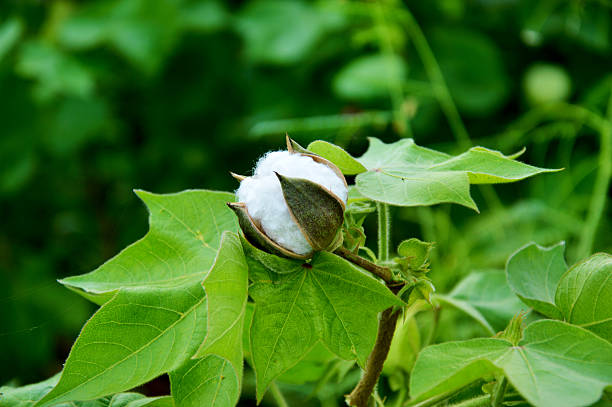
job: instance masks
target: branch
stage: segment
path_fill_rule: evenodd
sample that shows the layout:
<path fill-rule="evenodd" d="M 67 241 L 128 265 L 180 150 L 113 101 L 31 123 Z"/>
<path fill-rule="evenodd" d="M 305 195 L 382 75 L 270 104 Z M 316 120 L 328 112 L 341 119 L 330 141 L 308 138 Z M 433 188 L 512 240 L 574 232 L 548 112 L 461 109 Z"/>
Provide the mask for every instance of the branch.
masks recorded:
<path fill-rule="evenodd" d="M 360 256 L 355 254 L 343 247 L 340 247 L 334 251 L 334 253 L 359 266 L 370 272 L 380 278 L 384 280 L 388 285 L 393 284 L 393 280 L 391 271 L 386 267 L 379 266 L 365 259 Z"/>
<path fill-rule="evenodd" d="M 360 381 L 351 393 L 347 397 L 347 402 L 350 406 L 359 407 L 367 407 L 369 399 L 375 387 L 383 368 L 383 365 L 387 357 L 399 315 L 401 314 L 401 310 L 393 310 L 393 308 L 388 308 L 382 312 L 379 324 L 377 339 L 374 348 L 367 361 L 365 371 Z"/>

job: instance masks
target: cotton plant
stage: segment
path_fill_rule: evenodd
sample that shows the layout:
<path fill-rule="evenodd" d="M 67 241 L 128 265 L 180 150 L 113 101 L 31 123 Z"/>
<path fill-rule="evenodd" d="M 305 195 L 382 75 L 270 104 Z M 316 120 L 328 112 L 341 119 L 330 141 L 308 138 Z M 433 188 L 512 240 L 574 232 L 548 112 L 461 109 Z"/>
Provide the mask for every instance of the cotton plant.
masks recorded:
<path fill-rule="evenodd" d="M 568 269 L 559 248 L 524 247 L 510 259 L 506 273 L 471 274 L 448 295 L 436 294 L 433 281 L 428 277 L 432 244 L 412 237 L 392 246 L 390 206 L 425 206 L 451 202 L 477 210 L 469 185 L 513 182 L 552 170 L 531 166 L 499 152 L 477 146 L 455 157 L 416 145 L 410 138 L 387 144 L 372 138 L 365 154 L 357 159 L 336 145 L 317 140 L 304 148 L 287 137 L 287 150 L 268 153 L 258 161 L 251 177 L 233 175 L 241 182 L 235 193 L 193 189 L 165 196 L 139 190 L 135 191 L 149 209 L 150 230 L 145 236 L 90 273 L 64 279 L 59 282 L 100 306 L 76 339 L 61 373 L 43 382 L 19 388 L 0 388 L 0 407 L 48 407 L 56 405 L 84 405 L 139 407 L 235 406 L 240 401 L 245 361 L 255 373 L 255 396 L 259 403 L 268 391 L 281 407 L 287 404 L 278 385 L 286 372 L 300 368 L 303 358 L 322 347 L 336 359 L 354 362 L 362 374 L 345 401 L 351 406 L 385 405 L 375 390 L 389 351 L 392 357 L 385 369 L 394 405 L 404 405 L 408 396 L 412 406 L 445 403 L 476 380 L 483 386 L 465 405 L 502 405 L 523 400 L 535 406 L 587 406 L 597 401 L 612 382 L 612 335 L 609 327 L 612 292 L 612 261 L 610 255 L 600 253 Z M 490 337 L 422 347 L 414 336 L 414 313 L 428 305 L 451 304 L 479 322 Z M 170 395 L 152 398 L 126 392 L 166 373 L 170 379 Z M 366 241 L 364 220 L 376 212 L 378 227 L 375 242 Z M 524 321 L 519 311 L 532 309 L 542 315 Z M 345 175 L 354 176 L 354 185 L 347 185 Z M 503 306 L 487 306 L 498 300 L 503 297 Z M 566 375 L 553 374 L 561 365 Z M 408 360 L 401 356 L 413 352 Z"/>

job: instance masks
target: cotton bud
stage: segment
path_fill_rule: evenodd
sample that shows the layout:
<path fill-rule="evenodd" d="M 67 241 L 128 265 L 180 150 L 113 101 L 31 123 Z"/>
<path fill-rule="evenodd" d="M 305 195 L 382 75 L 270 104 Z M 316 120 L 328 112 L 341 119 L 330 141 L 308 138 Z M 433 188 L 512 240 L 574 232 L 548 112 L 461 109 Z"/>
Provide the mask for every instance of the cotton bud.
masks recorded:
<path fill-rule="evenodd" d="M 311 257 L 315 251 L 332 250 L 340 243 L 341 235 L 340 231 L 348 193 L 347 184 L 340 170 L 329 161 L 306 150 L 287 137 L 287 151 L 269 152 L 258 161 L 252 177 L 245 177 L 231 174 L 241 182 L 237 192 L 238 203 L 227 204 L 237 214 L 241 229 L 249 242 L 262 250 L 285 257 L 304 259 Z"/>

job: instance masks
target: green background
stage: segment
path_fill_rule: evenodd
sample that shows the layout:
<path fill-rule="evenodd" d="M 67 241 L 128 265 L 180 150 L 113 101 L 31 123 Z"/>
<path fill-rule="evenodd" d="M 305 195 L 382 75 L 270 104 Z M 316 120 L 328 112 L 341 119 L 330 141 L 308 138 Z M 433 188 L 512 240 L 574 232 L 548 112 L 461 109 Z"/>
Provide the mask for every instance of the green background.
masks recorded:
<path fill-rule="evenodd" d="M 431 276 L 441 292 L 445 292 L 470 271 L 502 267 L 510 254 L 531 240 L 545 246 L 566 239 L 570 264 L 590 253 L 581 253 L 585 233 L 594 236 L 591 252 L 612 250 L 612 221 L 606 205 L 597 229 L 584 231 L 598 169 L 601 135 L 575 114 L 585 108 L 605 118 L 612 86 L 611 3 L 607 0 L 455 0 L 362 2 L 334 0 L 316 2 L 296 1 L 117 0 L 67 1 L 4 0 L 0 5 L 0 347 L 0 384 L 36 382 L 57 372 L 82 324 L 94 308 L 55 282 L 56 278 L 88 272 L 146 233 L 146 211 L 132 191 L 135 187 L 162 194 L 196 187 L 231 191 L 237 186 L 227 171 L 247 174 L 263 151 L 283 148 L 285 131 L 303 145 L 318 138 L 334 142 L 357 156 L 366 151 L 368 135 L 390 142 L 411 135 L 418 144 L 454 154 L 464 151 L 471 143 L 512 153 L 528 147 L 521 159 L 535 166 L 566 169 L 512 185 L 472 189 L 481 214 L 456 206 L 393 209 L 395 241 L 413 236 L 437 242 Z M 462 315 L 444 313 L 437 341 L 482 336 L 481 329 Z M 162 383 L 145 389 L 149 394 L 165 390 Z M 374 230 L 374 219 L 367 220 L 367 230 Z M 409 23 L 412 15 L 421 30 Z M 447 89 L 452 99 L 439 96 Z"/>

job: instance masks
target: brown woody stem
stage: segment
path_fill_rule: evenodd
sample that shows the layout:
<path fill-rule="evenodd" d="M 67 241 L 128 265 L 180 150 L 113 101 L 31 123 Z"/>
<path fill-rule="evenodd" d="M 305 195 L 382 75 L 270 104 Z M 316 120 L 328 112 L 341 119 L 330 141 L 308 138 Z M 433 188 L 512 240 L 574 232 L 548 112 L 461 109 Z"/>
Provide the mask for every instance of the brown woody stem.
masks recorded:
<path fill-rule="evenodd" d="M 373 263 L 350 251 L 343 247 L 340 247 L 334 251 L 334 253 L 359 266 L 370 272 L 380 278 L 384 280 L 388 285 L 393 283 L 392 275 L 390 270 L 386 267 L 379 266 Z"/>
<path fill-rule="evenodd" d="M 369 399 L 375 387 L 383 368 L 383 365 L 387 357 L 399 315 L 402 310 L 395 310 L 391 307 L 382 312 L 379 322 L 378 333 L 374 348 L 367 360 L 364 373 L 361 379 L 357 385 L 347 397 L 347 402 L 350 406 L 359 407 L 367 407 Z"/>

